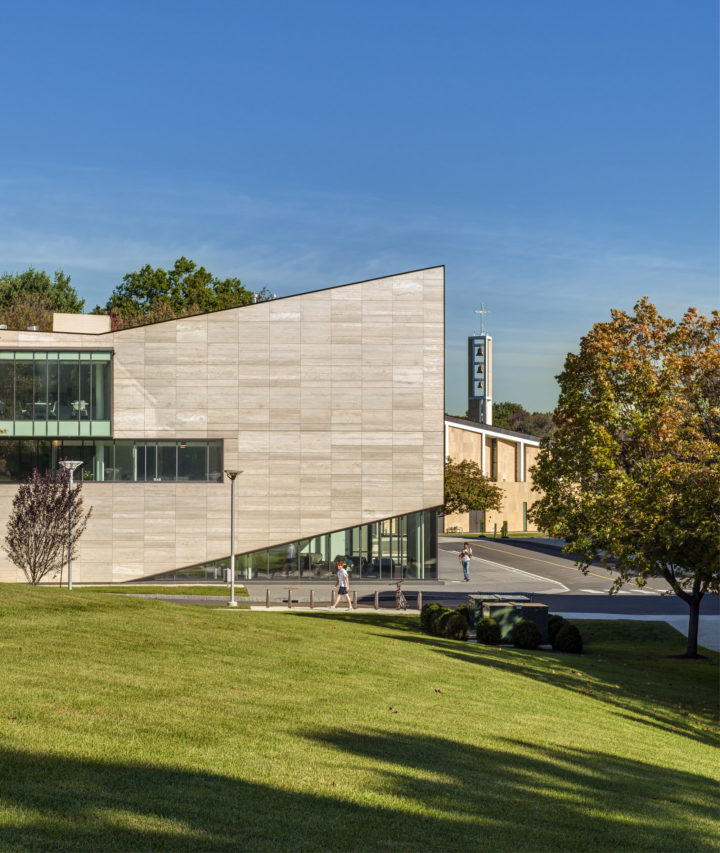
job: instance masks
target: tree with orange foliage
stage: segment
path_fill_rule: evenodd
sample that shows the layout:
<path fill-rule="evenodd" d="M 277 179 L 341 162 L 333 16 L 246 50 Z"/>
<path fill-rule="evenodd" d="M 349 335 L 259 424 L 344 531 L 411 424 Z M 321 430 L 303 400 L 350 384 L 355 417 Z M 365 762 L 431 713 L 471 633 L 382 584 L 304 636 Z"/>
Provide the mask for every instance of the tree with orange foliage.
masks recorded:
<path fill-rule="evenodd" d="M 637 303 L 632 314 L 613 309 L 610 322 L 596 324 L 581 341 L 579 354 L 569 354 L 559 380 L 561 391 L 554 417 L 556 433 L 544 441 L 533 474 L 535 489 L 543 495 L 531 508 L 531 516 L 542 529 L 567 540 L 567 551 L 579 555 L 578 564 L 585 572 L 595 559 L 616 572 L 611 594 L 629 580 L 643 587 L 649 577 L 661 577 L 690 608 L 686 657 L 696 657 L 700 604 L 705 593 L 720 593 L 720 311 L 708 318 L 690 308 L 679 322 L 662 317 L 646 297 Z"/>

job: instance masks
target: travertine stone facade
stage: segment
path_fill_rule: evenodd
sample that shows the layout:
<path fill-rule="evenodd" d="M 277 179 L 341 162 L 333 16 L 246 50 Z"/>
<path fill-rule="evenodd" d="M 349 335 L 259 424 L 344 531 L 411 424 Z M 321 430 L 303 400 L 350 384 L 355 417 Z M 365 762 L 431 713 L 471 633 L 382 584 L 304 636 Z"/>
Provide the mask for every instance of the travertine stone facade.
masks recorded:
<path fill-rule="evenodd" d="M 503 509 L 499 512 L 453 514 L 444 518 L 444 528 L 458 527 L 467 532 L 479 532 L 481 520 L 484 514 L 485 531 L 492 532 L 496 526 L 499 532 L 506 520 L 509 530 L 515 532 L 537 530 L 527 518 L 526 511 L 539 496 L 532 492 L 532 479 L 531 468 L 535 463 L 539 449 L 539 438 L 458 418 L 447 418 L 446 423 L 446 456 L 456 461 L 467 459 L 477 462 L 483 472 L 497 482 L 504 492 Z M 496 463 L 493 464 L 493 445 L 496 453 Z"/>
<path fill-rule="evenodd" d="M 99 335 L 0 331 L 0 348 L 88 348 L 113 346 L 113 438 L 224 439 L 224 467 L 244 470 L 236 482 L 237 523 L 236 553 L 244 552 L 441 504 L 443 496 L 444 267 L 437 267 L 144 327 Z M 221 557 L 229 553 L 230 485 L 225 483 L 84 483 L 85 502 L 94 512 L 73 567 L 75 582 L 128 580 Z M 0 519 L 7 519 L 16 484 L 0 485 Z M 23 580 L 22 575 L 0 553 L 0 580 Z"/>

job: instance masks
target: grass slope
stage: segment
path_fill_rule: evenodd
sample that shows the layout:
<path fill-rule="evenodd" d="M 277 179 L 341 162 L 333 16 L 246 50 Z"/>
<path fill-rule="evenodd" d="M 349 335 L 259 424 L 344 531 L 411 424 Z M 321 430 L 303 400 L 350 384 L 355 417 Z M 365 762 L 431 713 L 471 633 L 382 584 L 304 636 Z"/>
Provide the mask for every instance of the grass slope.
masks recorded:
<path fill-rule="evenodd" d="M 478 646 L 421 636 L 415 616 L 237 612 L 72 591 L 2 586 L 0 602 L 3 684 L 0 693 L 0 847 L 4 850 L 294 850 L 704 851 L 718 849 L 717 778 L 717 654 L 700 663 L 668 659 L 684 649 L 684 639 L 662 623 L 583 623 L 587 654 L 580 657 Z"/>

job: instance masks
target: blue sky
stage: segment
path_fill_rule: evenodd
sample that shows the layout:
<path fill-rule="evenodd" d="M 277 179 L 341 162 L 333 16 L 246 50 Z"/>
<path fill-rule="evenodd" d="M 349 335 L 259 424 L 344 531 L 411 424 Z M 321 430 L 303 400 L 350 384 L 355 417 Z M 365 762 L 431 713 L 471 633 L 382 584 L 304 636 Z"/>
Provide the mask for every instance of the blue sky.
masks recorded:
<path fill-rule="evenodd" d="M 57 2 L 4 4 L 0 80 L 0 271 L 64 268 L 90 307 L 105 301 L 124 274 L 146 264 L 168 267 L 182 253 L 220 276 L 237 275 L 252 289 L 267 286 L 279 296 L 444 263 L 447 277 L 447 409 L 464 412 L 466 337 L 478 326 L 473 311 L 484 301 L 495 348 L 495 400 L 513 399 L 531 409 L 552 409 L 565 355 L 593 323 L 647 295 L 670 317 L 693 305 L 706 313 L 720 304 L 718 280 L 718 3 L 714 0 L 532 0 L 300 2 Z"/>

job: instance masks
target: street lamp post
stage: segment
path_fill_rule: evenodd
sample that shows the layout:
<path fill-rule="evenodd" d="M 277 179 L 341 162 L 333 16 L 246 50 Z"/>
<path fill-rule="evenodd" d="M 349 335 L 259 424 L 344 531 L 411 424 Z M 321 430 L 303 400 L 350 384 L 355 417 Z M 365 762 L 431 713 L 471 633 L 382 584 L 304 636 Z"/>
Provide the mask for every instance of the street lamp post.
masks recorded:
<path fill-rule="evenodd" d="M 225 474 L 230 478 L 231 484 L 231 532 L 230 536 L 231 540 L 230 565 L 231 587 L 231 595 L 229 603 L 229 607 L 237 607 L 237 602 L 235 599 L 235 480 L 237 476 L 244 472 L 234 469 L 226 469 Z"/>
<path fill-rule="evenodd" d="M 68 545 L 68 590 L 72 590 L 72 498 L 74 486 L 74 471 L 79 467 L 83 465 L 83 461 L 76 461 L 62 460 L 59 465 L 69 471 L 70 479 L 69 489 L 70 493 L 69 512 Z"/>

